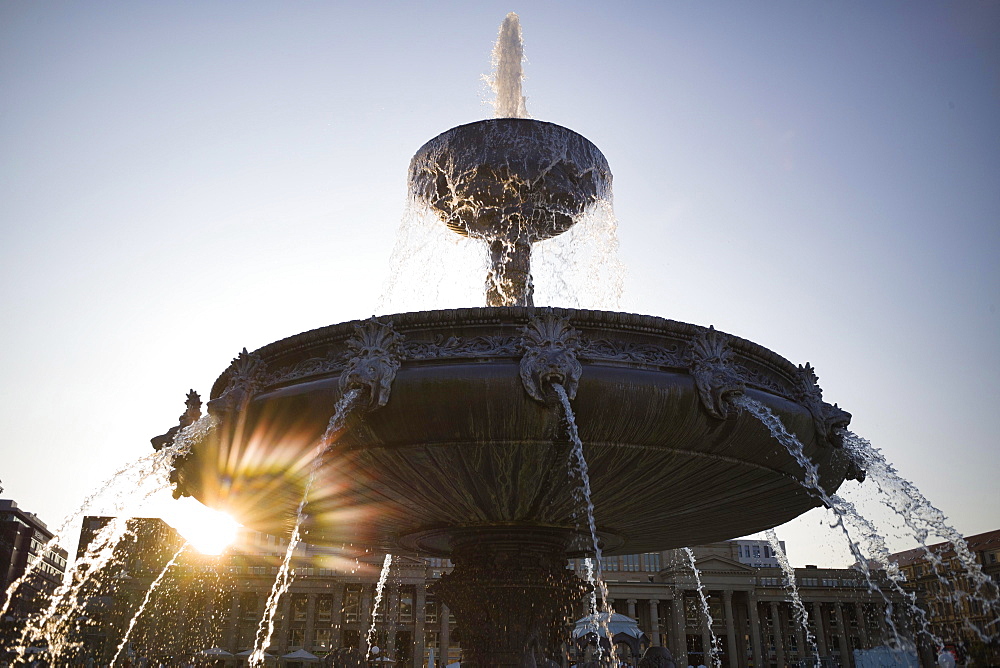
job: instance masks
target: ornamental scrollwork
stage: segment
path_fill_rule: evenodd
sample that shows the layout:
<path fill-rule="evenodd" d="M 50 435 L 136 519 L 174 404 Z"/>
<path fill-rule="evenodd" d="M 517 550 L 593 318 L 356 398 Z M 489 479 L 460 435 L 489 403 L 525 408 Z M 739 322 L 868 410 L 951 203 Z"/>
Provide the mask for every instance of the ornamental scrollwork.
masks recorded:
<path fill-rule="evenodd" d="M 232 362 L 228 370 L 228 381 L 225 389 L 219 397 L 208 402 L 207 406 L 209 413 L 216 417 L 222 417 L 229 413 L 243 409 L 257 391 L 265 386 L 267 373 L 266 365 L 257 353 L 248 353 L 248 349 L 244 348 Z"/>
<path fill-rule="evenodd" d="M 693 341 L 689 359 L 689 371 L 695 383 L 702 405 L 711 416 L 724 420 L 728 415 L 730 398 L 745 393 L 745 384 L 733 362 L 734 355 L 728 345 L 728 336 L 710 327 Z"/>

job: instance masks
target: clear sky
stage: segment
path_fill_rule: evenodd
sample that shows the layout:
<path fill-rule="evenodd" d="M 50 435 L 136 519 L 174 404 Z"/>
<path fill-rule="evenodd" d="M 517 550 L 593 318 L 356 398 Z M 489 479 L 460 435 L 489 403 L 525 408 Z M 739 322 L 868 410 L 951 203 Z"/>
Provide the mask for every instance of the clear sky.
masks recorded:
<path fill-rule="evenodd" d="M 411 154 L 428 139 L 450 127 L 489 116 L 482 81 L 498 26 L 508 10 L 520 13 L 528 60 L 525 87 L 530 115 L 573 128 L 601 147 L 614 173 L 621 256 L 628 269 L 623 309 L 707 325 L 742 336 L 817 368 L 826 399 L 854 413 L 853 430 L 870 439 L 967 534 L 1000 528 L 1000 459 L 995 424 L 1000 388 L 1000 4 L 988 2 L 533 2 L 525 7 L 489 2 L 73 2 L 10 1 L 0 4 L 0 447 L 0 477 L 7 496 L 54 525 L 121 464 L 149 452 L 149 438 L 174 425 L 189 387 L 205 394 L 235 354 L 310 328 L 371 315 L 388 274 L 389 258 L 405 202 L 405 173 Z M 780 530 L 795 563 L 847 563 L 846 554 L 813 513 Z M 865 486 L 846 484 L 848 498 L 865 499 Z"/>

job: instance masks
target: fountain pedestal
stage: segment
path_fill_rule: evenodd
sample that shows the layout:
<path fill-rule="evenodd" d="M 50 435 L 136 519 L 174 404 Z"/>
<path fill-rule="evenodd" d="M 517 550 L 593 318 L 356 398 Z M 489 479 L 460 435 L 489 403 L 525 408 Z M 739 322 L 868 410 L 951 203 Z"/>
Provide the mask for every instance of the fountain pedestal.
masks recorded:
<path fill-rule="evenodd" d="M 465 532 L 453 532 L 452 542 L 454 569 L 433 586 L 432 590 L 454 613 L 460 624 L 463 665 L 479 667 L 520 667 L 538 665 L 547 657 L 557 657 L 566 633 L 567 622 L 589 588 L 566 565 L 566 554 L 570 534 L 556 530 L 493 527 L 488 531 L 478 528 Z"/>

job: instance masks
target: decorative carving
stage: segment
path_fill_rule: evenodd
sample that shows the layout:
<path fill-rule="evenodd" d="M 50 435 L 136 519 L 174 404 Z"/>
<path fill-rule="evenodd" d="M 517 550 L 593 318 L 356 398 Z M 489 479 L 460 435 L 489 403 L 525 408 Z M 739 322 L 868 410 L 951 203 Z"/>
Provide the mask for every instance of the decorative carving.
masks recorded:
<path fill-rule="evenodd" d="M 797 387 L 793 390 L 794 399 L 808 410 L 813 419 L 817 433 L 821 441 L 836 447 L 842 447 L 842 437 L 841 432 L 849 426 L 851 415 L 837 406 L 828 404 L 822 400 L 822 391 L 818 383 L 818 377 L 810 363 L 798 367 L 799 377 Z"/>
<path fill-rule="evenodd" d="M 355 333 L 346 343 L 350 355 L 345 368 L 340 377 L 340 387 L 342 392 L 357 388 L 367 394 L 369 411 L 387 405 L 392 383 L 401 363 L 403 337 L 394 330 L 391 322 L 383 323 L 374 318 L 355 325 Z"/>
<path fill-rule="evenodd" d="M 728 415 L 728 402 L 733 396 L 745 393 L 745 385 L 732 361 L 733 355 L 727 344 L 727 336 L 710 327 L 693 342 L 689 362 L 689 369 L 698 391 L 701 402 L 710 415 L 719 419 L 725 419 Z"/>
<path fill-rule="evenodd" d="M 248 353 L 247 349 L 243 348 L 239 355 L 233 360 L 228 370 L 229 376 L 226 388 L 219 397 L 208 402 L 207 408 L 210 414 L 219 417 L 244 408 L 256 392 L 264 386 L 266 378 L 266 366 L 257 353 Z"/>
<path fill-rule="evenodd" d="M 511 336 L 479 336 L 468 338 L 450 336 L 446 339 L 443 335 L 439 335 L 432 342 L 420 341 L 407 342 L 404 347 L 407 359 L 422 360 L 445 358 L 516 356 L 520 351 L 521 337 Z"/>
<path fill-rule="evenodd" d="M 684 368 L 684 364 L 679 345 L 664 346 L 649 344 L 636 344 L 631 342 L 602 339 L 595 340 L 581 340 L 581 345 L 578 353 L 578 357 L 589 360 L 600 361 L 618 361 L 644 364 L 664 368 Z"/>
<path fill-rule="evenodd" d="M 556 383 L 560 384 L 571 399 L 575 397 L 582 367 L 576 356 L 580 346 L 579 332 L 570 326 L 568 319 L 556 316 L 549 310 L 541 315 L 532 318 L 522 331 L 522 347 L 524 351 L 520 365 L 520 375 L 525 388 L 529 395 L 538 401 L 545 402 L 545 388 Z"/>
<path fill-rule="evenodd" d="M 187 395 L 185 403 L 185 411 L 179 416 L 178 425 L 171 428 L 165 434 L 152 438 L 151 441 L 154 450 L 158 451 L 172 444 L 176 436 L 181 430 L 197 421 L 201 416 L 201 407 L 202 403 L 199 395 L 195 390 L 191 389 Z"/>
<path fill-rule="evenodd" d="M 314 357 L 297 362 L 292 365 L 279 368 L 267 376 L 266 381 L 267 386 L 277 385 L 311 376 L 326 375 L 342 371 L 346 365 L 343 353 L 339 354 L 332 348 L 325 357 Z"/>

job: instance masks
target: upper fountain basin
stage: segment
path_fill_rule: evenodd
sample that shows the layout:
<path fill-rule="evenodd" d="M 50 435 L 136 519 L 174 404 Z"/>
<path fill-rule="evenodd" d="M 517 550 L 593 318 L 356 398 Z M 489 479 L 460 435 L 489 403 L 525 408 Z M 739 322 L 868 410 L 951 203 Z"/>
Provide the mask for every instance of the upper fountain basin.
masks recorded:
<path fill-rule="evenodd" d="M 398 314 L 380 320 L 338 324 L 293 336 L 238 358 L 216 382 L 208 408 L 222 422 L 214 434 L 178 464 L 179 488 L 211 506 L 224 507 L 245 524 L 266 531 L 280 531 L 294 514 L 319 440 L 342 392 L 342 374 L 359 354 L 358 331 L 380 326 L 395 355 L 395 377 L 381 380 L 382 396 L 364 397 L 320 465 L 310 499 L 306 527 L 309 542 L 365 545 L 397 552 L 449 554 L 455 535 L 509 528 L 570 533 L 587 531 L 570 469 L 569 443 L 562 410 L 548 382 L 560 382 L 568 388 L 587 459 L 598 528 L 607 553 L 638 553 L 733 538 L 780 524 L 819 504 L 800 486 L 803 470 L 757 419 L 731 406 L 728 399 L 741 391 L 769 407 L 802 443 L 805 452 L 819 468 L 822 486 L 833 492 L 850 473 L 850 462 L 829 437 L 832 417 L 850 418 L 822 401 L 811 368 L 794 365 L 759 345 L 705 328 L 650 316 L 585 310 L 490 307 Z M 558 361 L 567 350 L 575 358 L 576 372 Z"/>
<path fill-rule="evenodd" d="M 522 118 L 497 118 L 454 127 L 430 140 L 416 152 L 409 166 L 410 191 L 415 198 L 433 209 L 452 230 L 464 235 L 490 239 L 511 235 L 522 235 L 529 241 L 542 240 L 564 232 L 592 204 L 609 197 L 612 177 L 607 161 L 598 148 L 583 136 L 557 124 Z"/>

